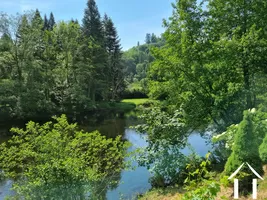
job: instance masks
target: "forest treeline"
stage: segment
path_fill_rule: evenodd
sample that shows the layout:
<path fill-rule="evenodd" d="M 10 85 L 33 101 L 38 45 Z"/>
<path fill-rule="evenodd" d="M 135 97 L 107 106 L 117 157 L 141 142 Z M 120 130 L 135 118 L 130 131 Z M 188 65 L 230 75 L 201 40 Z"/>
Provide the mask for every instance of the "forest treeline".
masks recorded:
<path fill-rule="evenodd" d="M 81 24 L 76 20 L 64 21 L 56 22 L 52 12 L 49 17 L 42 18 L 38 9 L 34 12 L 30 12 L 20 15 L 12 16 L 2 13 L 0 19 L 0 31 L 1 35 L 0 42 L 0 111 L 1 119 L 17 118 L 30 119 L 40 115 L 49 115 L 59 113 L 75 113 L 84 112 L 95 107 L 96 103 L 101 101 L 112 102 L 120 100 L 123 91 L 125 87 L 124 75 L 125 71 L 125 64 L 122 59 L 122 50 L 119 37 L 112 19 L 105 14 L 102 18 L 100 15 L 97 6 L 94 0 L 89 0 L 87 4 Z"/>

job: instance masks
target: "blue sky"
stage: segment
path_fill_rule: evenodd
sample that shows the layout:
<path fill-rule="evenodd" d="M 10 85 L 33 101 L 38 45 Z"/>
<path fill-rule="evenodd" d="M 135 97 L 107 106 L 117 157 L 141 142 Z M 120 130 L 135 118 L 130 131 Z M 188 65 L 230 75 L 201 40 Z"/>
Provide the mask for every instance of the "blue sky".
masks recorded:
<path fill-rule="evenodd" d="M 137 41 L 144 42 L 146 32 L 147 33 L 154 33 L 158 35 L 164 31 L 162 27 L 162 19 L 170 16 L 172 12 L 171 2 L 175 0 L 96 0 L 100 12 L 102 16 L 105 12 L 112 18 L 118 31 L 123 49 L 126 50 L 137 44 Z M 9 14 L 14 14 L 18 12 L 22 13 L 24 11 L 38 8 L 43 16 L 46 12 L 47 16 L 52 11 L 54 14 L 56 21 L 61 20 L 69 20 L 72 18 L 80 20 L 82 19 L 87 0 L 0 0 L 1 2 L 0 10 Z"/>

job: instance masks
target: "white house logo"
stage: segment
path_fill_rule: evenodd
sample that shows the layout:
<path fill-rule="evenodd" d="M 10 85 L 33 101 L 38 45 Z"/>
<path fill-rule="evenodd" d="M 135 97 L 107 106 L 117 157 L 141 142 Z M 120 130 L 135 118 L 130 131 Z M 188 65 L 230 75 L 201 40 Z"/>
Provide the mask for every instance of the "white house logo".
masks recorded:
<path fill-rule="evenodd" d="M 253 179 L 252 186 L 252 193 L 253 191 L 252 195 L 253 199 L 257 199 L 257 179 Z M 234 199 L 238 199 L 239 198 L 238 189 L 239 191 L 238 184 L 238 179 L 234 179 Z M 263 180 L 263 179 L 251 166 L 247 163 L 246 163 L 250 169 L 259 179 Z M 238 173 L 245 163 L 243 163 L 228 179 L 230 180 L 231 179 Z"/>

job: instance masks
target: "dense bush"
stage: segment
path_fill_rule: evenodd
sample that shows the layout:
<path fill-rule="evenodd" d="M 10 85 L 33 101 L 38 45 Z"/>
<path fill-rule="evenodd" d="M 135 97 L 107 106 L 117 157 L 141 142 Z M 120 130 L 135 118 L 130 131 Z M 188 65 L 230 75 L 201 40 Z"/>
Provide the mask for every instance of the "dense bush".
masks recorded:
<path fill-rule="evenodd" d="M 98 132 L 87 133 L 78 129 L 77 124 L 69 124 L 66 118 L 63 114 L 60 118 L 54 118 L 56 122 L 48 122 L 43 125 L 33 122 L 29 122 L 26 126 L 26 130 L 15 128 L 10 129 L 15 135 L 7 142 L 0 145 L 0 166 L 6 178 L 14 178 L 17 180 L 13 186 L 17 194 L 31 199 L 40 199 L 45 195 L 54 195 L 58 189 L 64 191 L 71 187 L 80 191 L 85 190 L 84 185 L 92 182 L 101 180 L 109 176 L 119 173 L 121 169 L 125 167 L 124 158 L 128 144 L 121 141 L 120 137 L 113 139 L 107 139 Z M 80 193 L 72 191 L 73 194 Z"/>
<path fill-rule="evenodd" d="M 208 172 L 208 167 L 211 163 L 209 159 L 210 154 L 206 154 L 206 160 L 204 160 L 195 168 L 197 166 L 192 166 L 191 163 L 187 164 L 186 168 L 190 170 L 190 172 L 188 173 L 184 183 L 185 183 L 185 188 L 187 191 L 182 198 L 182 200 L 190 200 L 194 199 L 199 200 L 205 200 L 210 199 L 208 200 L 213 200 L 216 198 L 217 194 L 220 190 L 220 186 L 218 182 L 214 181 L 214 177 L 212 177 L 211 173 Z"/>
<path fill-rule="evenodd" d="M 234 138 L 234 144 L 232 148 L 232 152 L 225 165 L 225 169 L 224 171 L 225 175 L 230 175 L 241 165 L 246 162 L 250 164 L 259 174 L 263 173 L 262 163 L 259 154 L 259 148 L 258 144 L 257 139 L 255 136 L 255 130 L 252 119 L 253 114 L 254 113 L 250 111 L 246 111 L 245 110 L 243 119 L 239 126 Z M 245 167 L 246 168 L 241 171 L 248 174 L 252 173 L 248 167 Z M 247 176 L 247 178 L 243 180 L 244 183 L 251 179 L 251 176 Z M 248 188 L 251 186 L 245 184 L 244 189 Z"/>

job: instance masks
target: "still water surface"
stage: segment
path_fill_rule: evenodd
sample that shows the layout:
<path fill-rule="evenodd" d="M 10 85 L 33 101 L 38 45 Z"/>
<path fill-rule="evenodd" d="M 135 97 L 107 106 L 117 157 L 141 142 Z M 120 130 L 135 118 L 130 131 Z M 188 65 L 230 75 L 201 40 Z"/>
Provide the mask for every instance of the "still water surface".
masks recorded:
<path fill-rule="evenodd" d="M 119 200 L 121 196 L 125 199 L 132 199 L 138 194 L 148 191 L 152 187 L 149 183 L 149 179 L 150 175 L 149 171 L 144 167 L 138 167 L 136 162 L 133 162 L 132 165 L 137 167 L 131 171 L 121 171 L 120 182 L 117 187 L 113 189 L 109 189 L 106 194 L 107 200 Z M 103 134 L 104 134 L 108 137 L 114 137 L 117 135 L 121 135 L 133 144 L 127 151 L 132 151 L 139 147 L 144 147 L 147 145 L 144 136 L 139 134 L 134 129 L 127 128 L 134 123 L 130 120 L 124 119 L 114 119 L 112 120 L 106 120 L 96 126 L 86 126 L 81 128 L 89 131 L 94 130 L 99 130 Z M 188 139 L 188 141 L 199 155 L 203 156 L 211 149 L 210 145 L 206 144 L 206 140 L 196 133 L 193 133 Z M 9 180 L 0 182 L 0 200 L 4 199 L 5 196 L 13 194 L 10 190 L 12 185 L 12 181 Z M 183 153 L 188 154 L 190 150 L 187 148 L 182 150 Z M 0 141 L 4 139 L 4 137 L 0 135 Z"/>

